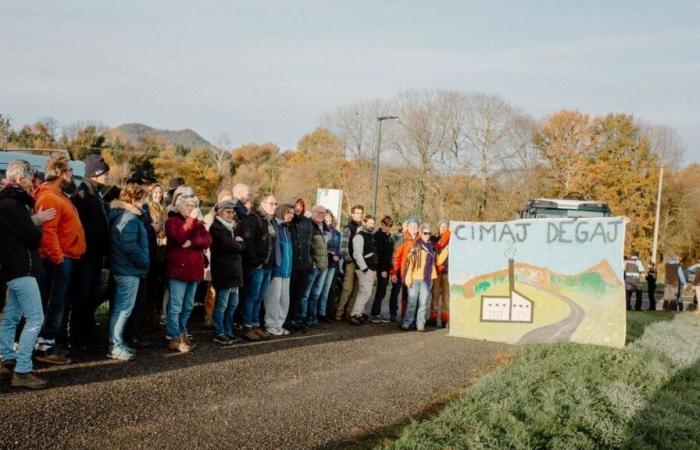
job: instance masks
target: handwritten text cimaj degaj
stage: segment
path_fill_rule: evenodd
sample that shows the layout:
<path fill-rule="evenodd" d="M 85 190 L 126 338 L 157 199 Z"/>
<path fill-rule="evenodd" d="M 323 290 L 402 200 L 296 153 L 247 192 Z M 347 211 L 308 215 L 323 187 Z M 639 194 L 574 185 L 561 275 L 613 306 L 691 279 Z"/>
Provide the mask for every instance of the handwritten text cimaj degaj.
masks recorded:
<path fill-rule="evenodd" d="M 583 219 L 570 220 L 547 221 L 546 243 L 584 243 L 588 242 L 613 243 L 617 240 L 621 228 L 624 224 L 624 220 L 606 221 L 590 221 Z M 457 239 L 462 240 L 499 242 L 523 242 L 528 239 L 528 233 L 533 222 L 505 222 L 503 223 L 459 223 L 454 226 L 453 233 Z"/>

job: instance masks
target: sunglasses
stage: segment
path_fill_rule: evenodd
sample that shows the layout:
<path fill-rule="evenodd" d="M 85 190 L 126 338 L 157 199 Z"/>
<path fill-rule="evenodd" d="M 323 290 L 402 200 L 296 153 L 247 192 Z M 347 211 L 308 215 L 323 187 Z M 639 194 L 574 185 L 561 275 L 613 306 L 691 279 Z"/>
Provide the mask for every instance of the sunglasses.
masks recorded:
<path fill-rule="evenodd" d="M 421 233 L 424 235 L 429 235 L 432 233 L 429 231 L 425 231 Z"/>

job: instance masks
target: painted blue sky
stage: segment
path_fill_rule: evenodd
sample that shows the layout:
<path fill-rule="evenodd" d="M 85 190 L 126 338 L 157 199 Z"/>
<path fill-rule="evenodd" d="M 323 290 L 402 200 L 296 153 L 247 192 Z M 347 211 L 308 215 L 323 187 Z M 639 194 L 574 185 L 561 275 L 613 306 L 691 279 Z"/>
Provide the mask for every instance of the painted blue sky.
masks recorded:
<path fill-rule="evenodd" d="M 693 1 L 480 1 L 264 1 L 120 1 L 50 1 L 6 0 L 0 3 L 0 113 L 9 114 L 17 125 L 50 115 L 64 125 L 76 120 L 94 120 L 113 126 L 126 122 L 138 122 L 169 129 L 193 128 L 212 141 L 225 131 L 234 143 L 272 141 L 284 148 L 293 147 L 301 136 L 315 127 L 323 114 L 347 103 L 394 95 L 404 89 L 439 88 L 497 93 L 537 118 L 561 108 L 573 108 L 592 113 L 629 112 L 647 121 L 677 128 L 686 145 L 686 161 L 700 161 L 700 128 L 697 115 L 700 102 L 700 3 Z"/>
<path fill-rule="evenodd" d="M 508 268 L 508 258 L 513 257 L 516 261 L 547 268 L 558 274 L 577 274 L 606 259 L 621 280 L 623 274 L 624 218 L 579 219 L 576 223 L 570 219 L 534 219 L 510 222 L 481 223 L 477 222 L 451 222 L 450 227 L 453 233 L 450 242 L 450 282 L 463 282 L 474 276 Z M 515 233 L 518 228 L 514 223 L 528 223 L 527 240 L 511 244 L 512 240 L 506 239 L 496 243 L 491 239 L 478 240 L 472 240 L 469 231 L 472 223 L 477 227 L 487 227 L 495 224 L 497 230 L 501 230 L 504 224 L 508 224 Z M 619 222 L 617 240 L 604 242 L 599 234 L 592 238 L 598 223 L 608 224 L 613 222 Z M 562 227 L 564 231 L 563 240 L 572 240 L 572 243 L 561 242 L 557 239 L 548 244 L 548 228 L 550 223 L 555 224 L 563 223 Z M 584 221 L 588 224 L 581 226 L 579 235 L 584 240 L 587 232 L 590 240 L 584 243 L 575 242 L 575 224 Z M 457 239 L 454 232 L 455 226 L 465 223 L 468 227 L 460 235 L 469 239 L 463 240 Z M 611 236 L 614 234 L 610 225 L 605 225 Z M 551 232 L 551 238 L 560 236 Z M 483 234 L 489 238 L 493 235 Z"/>

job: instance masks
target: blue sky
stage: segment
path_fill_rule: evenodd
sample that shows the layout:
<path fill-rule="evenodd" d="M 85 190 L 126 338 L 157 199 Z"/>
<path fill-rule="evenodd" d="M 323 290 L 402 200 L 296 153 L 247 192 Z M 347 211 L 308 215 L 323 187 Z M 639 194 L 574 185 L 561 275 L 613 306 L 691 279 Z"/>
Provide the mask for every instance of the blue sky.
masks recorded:
<path fill-rule="evenodd" d="M 302 135 L 314 129 L 325 112 L 353 102 L 391 96 L 405 89 L 439 88 L 496 93 L 538 118 L 564 107 L 594 113 L 629 112 L 642 119 L 677 129 L 686 145 L 686 161 L 700 161 L 700 2 L 602 1 L 294 1 L 212 1 L 208 2 L 162 1 L 133 2 L 77 1 L 48 2 L 3 0 L 0 5 L 0 113 L 9 114 L 17 125 L 50 115 L 64 125 L 76 120 L 94 120 L 113 126 L 128 122 L 141 122 L 164 129 L 193 128 L 212 142 L 224 131 L 234 144 L 272 141 L 284 148 L 293 147 Z"/>

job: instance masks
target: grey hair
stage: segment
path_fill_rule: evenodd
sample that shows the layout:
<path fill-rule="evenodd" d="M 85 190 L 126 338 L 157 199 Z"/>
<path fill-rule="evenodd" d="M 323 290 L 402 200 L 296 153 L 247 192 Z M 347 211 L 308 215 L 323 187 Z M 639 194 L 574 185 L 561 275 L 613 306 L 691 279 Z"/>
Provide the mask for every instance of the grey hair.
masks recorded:
<path fill-rule="evenodd" d="M 424 231 L 426 230 L 431 231 L 432 229 L 431 225 L 428 223 L 422 223 L 420 226 L 420 231 Z"/>
<path fill-rule="evenodd" d="M 8 163 L 6 171 L 6 178 L 11 181 L 14 181 L 18 178 L 25 178 L 31 180 L 34 172 L 31 166 L 27 161 L 23 160 L 13 160 Z"/>
<path fill-rule="evenodd" d="M 325 216 L 325 214 L 327 210 L 323 205 L 317 204 L 311 210 L 311 212 L 323 212 Z"/>

